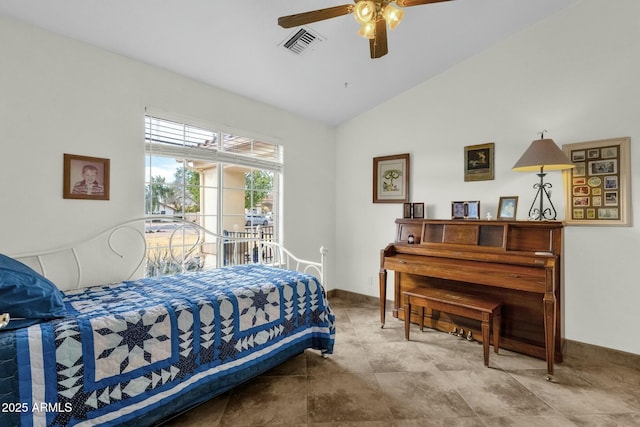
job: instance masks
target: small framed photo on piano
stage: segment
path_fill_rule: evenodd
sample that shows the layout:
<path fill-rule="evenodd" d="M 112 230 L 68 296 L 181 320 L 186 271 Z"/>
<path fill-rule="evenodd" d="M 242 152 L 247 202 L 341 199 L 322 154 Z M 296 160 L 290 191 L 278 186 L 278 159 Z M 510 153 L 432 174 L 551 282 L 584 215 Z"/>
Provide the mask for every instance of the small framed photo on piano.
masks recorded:
<path fill-rule="evenodd" d="M 425 217 L 424 210 L 424 204 L 425 203 L 422 202 L 418 203 L 413 203 L 412 206 L 412 218 L 422 219 Z"/>
<path fill-rule="evenodd" d="M 403 206 L 403 218 L 412 218 L 413 211 L 411 203 L 404 203 Z"/>
<path fill-rule="evenodd" d="M 468 201 L 467 204 L 466 214 L 465 218 L 468 219 L 479 219 L 480 217 L 480 201 Z"/>
<path fill-rule="evenodd" d="M 479 219 L 480 211 L 480 201 L 453 201 L 451 211 L 452 209 L 452 219 Z"/>
<path fill-rule="evenodd" d="M 462 201 L 455 201 L 451 202 L 451 215 L 452 219 L 465 219 L 466 214 L 466 210 L 465 208 L 466 202 Z"/>
<path fill-rule="evenodd" d="M 500 220 L 516 220 L 517 205 L 518 201 L 518 196 L 504 196 L 499 198 L 498 213 L 497 218 Z"/>

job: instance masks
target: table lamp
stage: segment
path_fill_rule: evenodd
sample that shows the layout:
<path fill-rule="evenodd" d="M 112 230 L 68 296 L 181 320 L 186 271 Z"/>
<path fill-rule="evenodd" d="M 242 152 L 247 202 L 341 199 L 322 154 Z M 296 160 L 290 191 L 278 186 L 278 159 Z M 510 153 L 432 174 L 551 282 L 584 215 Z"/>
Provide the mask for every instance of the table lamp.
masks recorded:
<path fill-rule="evenodd" d="M 562 150 L 558 147 L 552 139 L 545 139 L 543 134 L 547 131 L 540 131 L 541 139 L 533 141 L 529 147 L 515 164 L 512 169 L 519 172 L 537 172 L 540 181 L 533 186 L 537 191 L 529 211 L 529 219 L 536 220 L 555 220 L 557 213 L 555 208 L 550 198 L 550 189 L 553 184 L 544 182 L 546 171 L 553 170 L 563 170 L 576 167 Z M 551 206 L 545 208 L 545 204 Z"/>

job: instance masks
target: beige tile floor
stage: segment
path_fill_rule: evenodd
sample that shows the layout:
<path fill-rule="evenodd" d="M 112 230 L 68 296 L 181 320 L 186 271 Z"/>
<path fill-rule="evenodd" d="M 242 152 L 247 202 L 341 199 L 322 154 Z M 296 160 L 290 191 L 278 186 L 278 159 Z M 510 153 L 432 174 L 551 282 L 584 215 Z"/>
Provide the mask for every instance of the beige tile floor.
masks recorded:
<path fill-rule="evenodd" d="M 635 365 L 611 363 L 583 354 L 567 356 L 565 362 L 557 365 L 552 383 L 546 380 L 546 365 L 544 361 L 501 349 L 497 356 L 491 348 L 489 369 L 483 366 L 481 344 L 428 329 L 421 333 L 416 325 L 412 325 L 411 341 L 405 341 L 402 322 L 389 316 L 385 328 L 380 329 L 377 305 L 352 303 L 339 297 L 330 299 L 338 320 L 334 355 L 325 360 L 315 351 L 309 350 L 259 377 L 168 422 L 166 427 L 262 426 L 522 426 L 640 426 L 640 369 Z"/>

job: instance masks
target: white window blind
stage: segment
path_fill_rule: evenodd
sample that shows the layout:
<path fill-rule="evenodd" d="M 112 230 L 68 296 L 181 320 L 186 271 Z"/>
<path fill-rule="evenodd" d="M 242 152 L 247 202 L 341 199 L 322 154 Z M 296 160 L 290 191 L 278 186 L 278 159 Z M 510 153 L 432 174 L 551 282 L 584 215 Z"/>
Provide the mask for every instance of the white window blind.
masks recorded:
<path fill-rule="evenodd" d="M 206 130 L 193 126 L 146 115 L 145 120 L 145 130 L 146 152 L 158 155 L 180 159 L 211 161 L 246 166 L 278 172 L 282 172 L 282 163 L 281 146 L 225 132 Z"/>

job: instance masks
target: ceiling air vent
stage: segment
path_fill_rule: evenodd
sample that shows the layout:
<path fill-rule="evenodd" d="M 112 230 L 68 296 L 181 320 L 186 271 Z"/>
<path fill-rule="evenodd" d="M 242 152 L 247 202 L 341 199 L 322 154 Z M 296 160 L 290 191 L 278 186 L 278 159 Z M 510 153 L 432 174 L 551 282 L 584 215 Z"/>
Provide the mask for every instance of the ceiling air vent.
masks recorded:
<path fill-rule="evenodd" d="M 320 42 L 323 41 L 323 37 L 316 33 L 312 32 L 309 29 L 301 28 L 295 32 L 287 39 L 286 39 L 280 44 L 286 49 L 297 55 L 301 55 Z"/>

